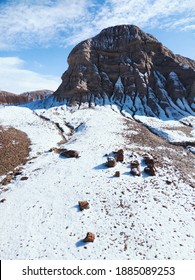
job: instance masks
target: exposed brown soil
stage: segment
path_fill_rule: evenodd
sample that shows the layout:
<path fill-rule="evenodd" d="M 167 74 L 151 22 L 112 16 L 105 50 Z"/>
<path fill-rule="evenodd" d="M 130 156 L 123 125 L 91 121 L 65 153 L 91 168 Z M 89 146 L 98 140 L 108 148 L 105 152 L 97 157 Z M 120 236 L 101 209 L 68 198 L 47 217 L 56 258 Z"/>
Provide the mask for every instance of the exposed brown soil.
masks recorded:
<path fill-rule="evenodd" d="M 30 150 L 30 145 L 31 143 L 27 135 L 23 132 L 12 127 L 4 127 L 0 126 L 0 177 L 1 175 L 5 175 L 9 172 L 12 171 L 17 167 L 22 164 L 25 164 Z"/>

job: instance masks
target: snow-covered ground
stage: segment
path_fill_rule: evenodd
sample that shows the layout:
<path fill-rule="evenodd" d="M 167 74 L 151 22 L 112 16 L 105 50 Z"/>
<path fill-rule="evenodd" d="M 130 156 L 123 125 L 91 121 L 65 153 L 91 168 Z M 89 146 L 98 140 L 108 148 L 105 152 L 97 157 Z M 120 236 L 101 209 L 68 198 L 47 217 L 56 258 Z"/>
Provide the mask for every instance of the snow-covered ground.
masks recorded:
<path fill-rule="evenodd" d="M 191 142 L 195 144 L 195 117 L 193 116 L 183 118 L 179 120 L 164 120 L 156 118 L 143 116 L 135 116 L 136 119 L 140 121 L 148 127 L 155 133 L 172 143 L 185 142 Z"/>
<path fill-rule="evenodd" d="M 28 108 L 21 108 L 14 106 L 4 107 L 0 108 L 0 124 L 4 126 L 12 126 L 17 129 L 21 130 L 26 133 L 30 139 L 32 143 L 31 150 L 32 148 L 31 156 L 35 156 L 36 154 L 44 151 L 49 149 L 51 145 L 54 145 L 62 139 L 55 127 L 55 125 L 51 123 L 48 123 L 39 117 Z"/>
<path fill-rule="evenodd" d="M 133 151 L 125 150 L 125 163 L 118 163 L 113 169 L 105 166 L 106 154 L 124 147 L 127 143 L 123 133 L 124 127 L 124 117 L 109 106 L 78 110 L 68 109 L 64 105 L 46 110 L 36 110 L 36 114 L 27 108 L 11 107 L 0 107 L 0 125 L 8 126 L 10 125 L 27 133 L 32 142 L 31 155 L 35 157 L 29 161 L 23 169 L 23 173 L 8 185 L 9 191 L 1 193 L 1 198 L 6 198 L 5 202 L 0 204 L 1 217 L 0 222 L 1 233 L 0 252 L 0 259 L 111 259 L 195 259 L 194 218 L 193 187 L 179 179 L 178 174 L 173 172 L 171 178 L 167 176 L 166 170 L 159 168 L 156 176 L 150 177 L 143 172 L 144 165 L 143 160 L 139 154 L 134 154 L 141 163 L 142 174 L 138 178 L 130 174 L 129 162 Z M 64 128 L 68 142 L 60 146 L 69 149 L 79 150 L 80 158 L 62 158 L 59 154 L 47 151 L 52 147 L 56 147 L 62 138 L 53 122 Z M 78 203 L 82 200 L 87 200 L 90 204 L 90 209 L 79 211 Z M 88 232 L 93 232 L 96 240 L 92 243 L 82 242 Z M 66 122 L 76 130 L 72 136 Z M 119 178 L 113 176 L 117 170 L 122 174 Z M 29 180 L 23 181 L 19 180 L 23 176 L 27 176 Z M 51 121 L 44 120 L 39 114 L 51 120 Z M 141 153 L 143 147 L 139 147 Z M 167 183 L 167 179 L 172 182 Z"/>

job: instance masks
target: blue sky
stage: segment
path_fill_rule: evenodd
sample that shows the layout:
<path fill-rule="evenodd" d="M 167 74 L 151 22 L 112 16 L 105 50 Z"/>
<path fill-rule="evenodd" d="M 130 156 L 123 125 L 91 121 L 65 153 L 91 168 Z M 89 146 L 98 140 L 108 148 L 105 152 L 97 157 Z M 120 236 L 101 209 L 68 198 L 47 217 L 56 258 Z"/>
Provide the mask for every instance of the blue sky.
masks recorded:
<path fill-rule="evenodd" d="M 150 33 L 175 53 L 177 53 L 195 59 L 195 4 L 193 0 L 98 0 L 8 0 L 0 1 L 0 89 L 10 91 L 16 93 L 39 89 L 57 89 L 61 81 L 61 76 L 68 66 L 66 61 L 68 55 L 73 47 L 81 41 L 96 35 L 103 29 L 110 26 L 121 24 L 135 24 L 141 28 L 146 32 Z"/>

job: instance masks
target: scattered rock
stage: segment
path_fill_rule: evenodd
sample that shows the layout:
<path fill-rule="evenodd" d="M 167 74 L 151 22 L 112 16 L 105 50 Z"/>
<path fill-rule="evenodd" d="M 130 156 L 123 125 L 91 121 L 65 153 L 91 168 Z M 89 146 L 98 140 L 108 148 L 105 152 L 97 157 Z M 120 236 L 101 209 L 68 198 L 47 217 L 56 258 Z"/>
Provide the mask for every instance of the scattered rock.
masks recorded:
<path fill-rule="evenodd" d="M 4 198 L 0 200 L 0 203 L 3 203 L 7 200 Z"/>
<path fill-rule="evenodd" d="M 147 153 L 143 155 L 143 158 L 146 165 L 150 164 L 154 164 L 154 158 L 152 157 L 153 156 Z"/>
<path fill-rule="evenodd" d="M 94 242 L 95 238 L 95 236 L 92 232 L 88 232 L 84 240 L 82 241 L 87 242 Z"/>
<path fill-rule="evenodd" d="M 79 203 L 80 210 L 83 211 L 85 209 L 89 209 L 90 207 L 89 206 L 89 202 L 87 201 L 81 201 L 77 202 Z"/>
<path fill-rule="evenodd" d="M 147 167 L 144 168 L 144 171 L 148 174 L 152 176 L 155 176 L 157 171 L 155 167 L 155 162 L 154 158 L 150 155 L 148 154 L 144 154 L 143 157 L 145 162 L 147 166 Z"/>
<path fill-rule="evenodd" d="M 120 171 L 116 171 L 114 176 L 116 177 L 120 177 Z"/>
<path fill-rule="evenodd" d="M 140 164 L 139 164 L 138 160 L 134 160 L 130 162 L 130 169 L 131 167 L 130 173 L 133 175 L 137 176 L 141 176 L 140 168 Z"/>
<path fill-rule="evenodd" d="M 16 176 L 23 174 L 22 173 L 22 171 L 18 171 L 13 174 Z"/>
<path fill-rule="evenodd" d="M 74 150 L 67 150 L 60 153 L 60 155 L 64 157 L 71 158 L 78 158 L 79 156 L 79 155 L 78 151 Z"/>
<path fill-rule="evenodd" d="M 150 166 L 145 167 L 144 169 L 145 173 L 150 174 L 148 175 L 155 176 L 156 174 L 156 168 L 155 167 L 150 165 Z"/>
<path fill-rule="evenodd" d="M 123 149 L 121 149 L 117 151 L 116 154 L 116 161 L 123 162 L 124 160 L 124 153 Z"/>
<path fill-rule="evenodd" d="M 173 184 L 172 183 L 172 181 L 168 180 L 166 180 L 166 184 L 169 185 Z"/>
<path fill-rule="evenodd" d="M 112 167 L 116 166 L 116 159 L 113 157 L 107 157 L 107 161 L 106 166 L 108 167 Z"/>
<path fill-rule="evenodd" d="M 23 178 L 22 176 L 20 180 L 25 181 L 23 180 L 28 180 L 28 177 L 27 176 L 23 176 Z"/>

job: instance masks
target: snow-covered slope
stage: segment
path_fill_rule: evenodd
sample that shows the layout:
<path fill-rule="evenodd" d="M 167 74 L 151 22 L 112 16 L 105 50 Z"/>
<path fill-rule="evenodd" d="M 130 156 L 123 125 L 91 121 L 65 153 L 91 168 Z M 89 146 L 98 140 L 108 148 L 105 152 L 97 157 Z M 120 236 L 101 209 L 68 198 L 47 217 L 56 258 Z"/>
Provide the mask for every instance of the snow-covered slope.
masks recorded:
<path fill-rule="evenodd" d="M 1 198 L 6 198 L 5 202 L 0 204 L 1 217 L 0 222 L 1 231 L 0 254 L 1 259 L 194 259 L 194 222 L 193 218 L 194 210 L 193 194 L 194 188 L 194 172 L 189 173 L 189 177 L 172 165 L 172 158 L 166 155 L 177 155 L 178 151 L 174 147 L 166 146 L 160 140 L 154 151 L 154 143 L 149 144 L 144 142 L 140 144 L 143 136 L 142 125 L 134 120 L 129 121 L 112 106 L 98 106 L 89 109 L 83 108 L 79 110 L 73 107 L 68 108 L 64 105 L 45 110 L 32 111 L 27 108 L 11 107 L 0 107 L 0 124 L 6 126 L 10 125 L 27 133 L 32 142 L 30 160 L 23 169 L 22 174 L 18 176 L 8 186 L 9 190 L 4 193 L 1 185 Z M 159 157 L 163 160 L 157 167 L 157 175 L 151 177 L 144 173 L 144 164 L 142 156 L 146 151 L 159 153 Z M 65 137 L 68 141 L 60 147 L 79 150 L 80 158 L 64 158 L 55 153 L 47 151 L 52 147 L 56 146 Z M 121 148 L 125 149 L 125 163 L 119 163 L 113 168 L 105 167 L 106 155 Z M 141 164 L 141 177 L 135 177 L 130 174 L 129 161 L 137 158 Z M 190 160 L 194 165 L 194 155 L 181 147 L 179 151 L 184 161 Z M 87 244 L 82 241 L 87 232 L 94 232 L 96 241 Z M 82 200 L 87 200 L 90 204 L 90 209 L 79 211 L 78 203 Z M 115 171 L 120 171 L 120 178 L 114 177 Z M 19 180 L 23 176 L 29 177 L 26 181 Z M 65 131 L 62 135 L 59 131 L 59 126 Z"/>

